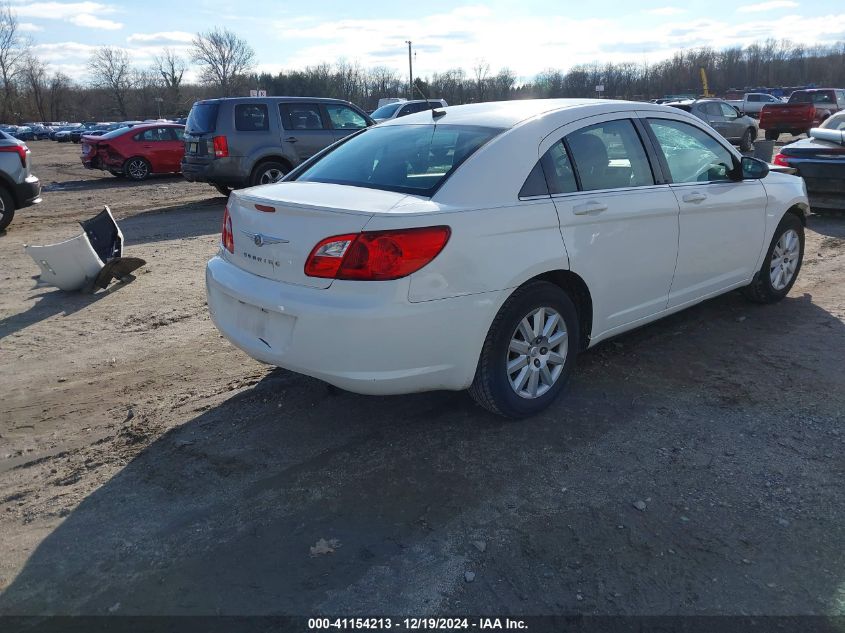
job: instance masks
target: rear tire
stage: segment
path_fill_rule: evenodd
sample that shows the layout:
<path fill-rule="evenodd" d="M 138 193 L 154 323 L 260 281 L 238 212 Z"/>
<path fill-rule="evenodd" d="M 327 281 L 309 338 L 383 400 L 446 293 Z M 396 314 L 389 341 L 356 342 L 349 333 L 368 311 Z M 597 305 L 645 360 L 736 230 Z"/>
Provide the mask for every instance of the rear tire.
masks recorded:
<path fill-rule="evenodd" d="M 150 165 L 144 158 L 138 157 L 133 157 L 126 161 L 124 165 L 124 175 L 131 180 L 142 181 L 149 177 L 151 170 Z"/>
<path fill-rule="evenodd" d="M 13 219 L 15 214 L 15 204 L 13 199 L 9 192 L 5 188 L 0 188 L 0 232 L 3 232 Z"/>
<path fill-rule="evenodd" d="M 778 131 L 771 130 L 766 130 L 765 133 L 765 139 L 768 140 L 777 141 L 780 135 Z"/>
<path fill-rule="evenodd" d="M 213 184 L 213 186 L 220 194 L 228 199 L 229 195 L 231 194 L 232 188 L 224 185 L 217 184 Z"/>
<path fill-rule="evenodd" d="M 250 179 L 250 186 L 269 184 L 277 182 L 289 172 L 287 166 L 282 163 L 275 161 L 265 161 L 255 167 Z"/>
<path fill-rule="evenodd" d="M 794 213 L 787 213 L 780 222 L 774 234 L 762 266 L 752 283 L 744 289 L 745 296 L 750 300 L 757 303 L 773 303 L 781 300 L 787 295 L 796 281 L 802 265 L 804 250 L 804 228 L 800 219 Z"/>
<path fill-rule="evenodd" d="M 523 418 L 537 413 L 549 406 L 563 389 L 574 368 L 580 342 L 579 321 L 576 309 L 566 292 L 556 285 L 543 281 L 533 281 L 519 288 L 508 298 L 495 317 L 484 343 L 473 382 L 469 390 L 470 394 L 476 402 L 493 413 L 512 418 Z"/>

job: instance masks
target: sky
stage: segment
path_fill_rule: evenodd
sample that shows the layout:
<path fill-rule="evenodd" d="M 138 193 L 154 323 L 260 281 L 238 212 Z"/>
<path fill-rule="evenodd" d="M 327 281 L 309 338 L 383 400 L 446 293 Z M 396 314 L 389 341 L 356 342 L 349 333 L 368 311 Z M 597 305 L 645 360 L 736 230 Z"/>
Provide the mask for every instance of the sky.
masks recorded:
<path fill-rule="evenodd" d="M 565 70 L 576 64 L 597 61 L 654 63 L 684 48 L 741 46 L 768 38 L 787 39 L 809 45 L 845 41 L 845 3 L 840 0 L 764 0 L 758 1 L 688 0 L 637 0 L 624 2 L 456 1 L 398 2 L 394 0 L 292 2 L 215 0 L 69 1 L 8 0 L 23 32 L 32 40 L 33 51 L 53 70 L 61 70 L 79 82 L 87 79 L 86 61 L 96 47 L 106 45 L 126 48 L 135 64 L 146 67 L 165 46 L 189 56 L 191 38 L 196 32 L 225 26 L 247 40 L 256 51 L 257 70 L 271 73 L 345 59 L 367 67 L 387 65 L 406 77 L 408 70 L 407 40 L 413 41 L 415 77 L 459 67 L 470 73 L 480 63 L 489 64 L 492 73 L 507 66 L 523 81 L 550 67 Z"/>

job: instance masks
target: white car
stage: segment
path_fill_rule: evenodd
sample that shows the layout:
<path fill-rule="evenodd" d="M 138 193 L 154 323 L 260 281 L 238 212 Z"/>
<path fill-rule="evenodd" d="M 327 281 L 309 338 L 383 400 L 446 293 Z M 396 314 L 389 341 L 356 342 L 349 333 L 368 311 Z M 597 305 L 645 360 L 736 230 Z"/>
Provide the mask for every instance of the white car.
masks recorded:
<path fill-rule="evenodd" d="M 766 163 L 743 156 L 698 118 L 672 107 L 607 100 L 536 100 L 466 105 L 413 115 L 375 126 L 334 145 L 293 171 L 283 182 L 232 192 L 226 209 L 220 252 L 207 265 L 208 304 L 214 323 L 227 339 L 254 358 L 363 394 L 397 394 L 430 390 L 469 390 L 476 400 L 491 411 L 515 418 L 546 408 L 564 387 L 580 352 L 610 337 L 739 287 L 757 302 L 775 302 L 787 294 L 798 275 L 803 255 L 807 195 L 801 178 L 769 171 Z"/>

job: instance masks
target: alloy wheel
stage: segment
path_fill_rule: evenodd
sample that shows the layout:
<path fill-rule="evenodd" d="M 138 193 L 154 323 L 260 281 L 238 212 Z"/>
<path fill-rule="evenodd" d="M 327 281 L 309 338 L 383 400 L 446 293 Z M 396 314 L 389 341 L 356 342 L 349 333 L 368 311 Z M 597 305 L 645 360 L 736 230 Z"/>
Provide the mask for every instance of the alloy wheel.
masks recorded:
<path fill-rule="evenodd" d="M 133 159 L 129 164 L 127 169 L 130 175 L 133 179 L 140 180 L 145 179 L 149 171 L 146 162 L 141 159 Z"/>
<path fill-rule="evenodd" d="M 800 239 L 795 230 L 789 229 L 781 235 L 772 252 L 770 263 L 770 281 L 773 289 L 779 291 L 787 287 L 792 280 L 798 267 L 800 254 Z"/>
<path fill-rule="evenodd" d="M 548 307 L 540 307 L 525 316 L 516 327 L 510 339 L 507 358 L 507 372 L 510 385 L 516 394 L 523 398 L 532 399 L 540 397 L 549 391 L 561 376 L 566 359 L 568 348 L 568 336 L 565 321 L 557 311 Z"/>
<path fill-rule="evenodd" d="M 279 169 L 275 168 L 269 168 L 264 171 L 261 175 L 259 182 L 261 185 L 274 183 L 279 181 L 283 178 L 285 174 Z"/>

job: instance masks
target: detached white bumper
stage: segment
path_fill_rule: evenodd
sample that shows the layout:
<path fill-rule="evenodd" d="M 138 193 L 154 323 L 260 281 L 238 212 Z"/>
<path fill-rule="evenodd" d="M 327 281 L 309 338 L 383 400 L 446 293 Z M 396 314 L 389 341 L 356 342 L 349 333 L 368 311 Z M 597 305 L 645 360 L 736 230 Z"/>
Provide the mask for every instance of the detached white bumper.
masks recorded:
<path fill-rule="evenodd" d="M 441 300 L 412 303 L 408 301 L 409 278 L 386 282 L 334 281 L 329 289 L 317 289 L 275 281 L 246 272 L 217 255 L 207 265 L 206 280 L 209 310 L 214 324 L 229 341 L 257 360 L 320 379 L 346 390 L 363 394 L 386 395 L 435 390 L 463 390 L 471 384 L 484 339 L 497 311 L 507 295 L 507 290 Z"/>

